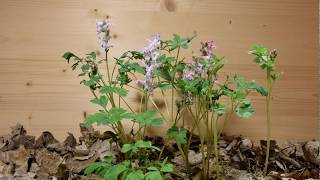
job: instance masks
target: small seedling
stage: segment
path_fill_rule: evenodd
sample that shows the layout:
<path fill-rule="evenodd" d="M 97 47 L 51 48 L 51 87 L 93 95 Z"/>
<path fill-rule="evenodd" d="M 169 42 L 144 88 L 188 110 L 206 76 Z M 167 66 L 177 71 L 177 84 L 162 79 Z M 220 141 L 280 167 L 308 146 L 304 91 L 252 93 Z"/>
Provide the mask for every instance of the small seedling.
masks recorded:
<path fill-rule="evenodd" d="M 264 173 L 265 177 L 267 175 L 270 150 L 271 125 L 271 106 L 272 88 L 274 83 L 279 77 L 283 75 L 283 72 L 277 72 L 276 69 L 276 62 L 275 62 L 277 55 L 277 51 L 275 50 L 270 51 L 265 47 L 258 45 L 253 48 L 253 50 L 249 51 L 249 54 L 251 54 L 255 56 L 254 60 L 261 68 L 262 69 L 266 71 L 266 85 L 267 89 L 263 88 L 262 87 L 258 89 L 261 94 L 265 96 L 266 96 L 266 102 L 267 124 L 267 141 L 266 156 L 264 168 Z"/>

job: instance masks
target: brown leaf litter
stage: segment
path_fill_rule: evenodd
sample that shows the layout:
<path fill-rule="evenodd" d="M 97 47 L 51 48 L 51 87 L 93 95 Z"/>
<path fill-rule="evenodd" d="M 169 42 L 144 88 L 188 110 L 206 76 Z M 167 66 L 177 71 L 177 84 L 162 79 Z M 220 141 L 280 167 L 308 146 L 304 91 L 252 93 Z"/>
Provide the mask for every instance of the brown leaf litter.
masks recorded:
<path fill-rule="evenodd" d="M 114 141 L 116 140 L 114 132 L 107 131 L 102 134 L 91 127 L 87 127 L 80 123 L 81 136 L 78 141 L 70 132 L 64 141 L 60 142 L 48 131 L 42 133 L 37 139 L 33 136 L 28 135 L 22 125 L 17 124 L 8 135 L 0 136 L 0 180 L 18 179 L 18 180 L 41 179 L 62 179 L 71 180 L 81 179 L 86 180 L 90 179 L 94 180 L 100 178 L 96 176 L 84 176 L 84 170 L 90 163 L 101 160 L 106 156 L 112 156 L 116 159 L 120 156 L 116 150 L 118 146 Z M 279 144 L 275 141 L 271 141 L 269 172 L 267 177 L 262 177 L 262 170 L 264 164 L 266 141 L 254 142 L 249 139 L 238 136 L 230 136 L 222 135 L 219 140 L 219 146 L 221 163 L 223 167 L 223 174 L 225 180 L 234 179 L 246 180 L 255 179 L 273 180 L 284 179 L 319 179 L 319 167 L 320 163 L 319 148 L 319 141 L 310 141 L 302 143 L 290 143 L 290 142 Z M 202 157 L 199 147 L 200 142 L 199 137 L 193 135 L 188 153 L 193 179 L 201 179 Z M 175 164 L 177 173 L 182 175 L 186 173 L 183 160 L 174 141 L 166 142 L 163 157 L 167 157 L 170 162 Z M 152 137 L 147 139 L 152 141 L 155 146 L 162 147 L 165 140 L 161 137 Z M 215 179 L 215 156 L 212 154 L 210 161 L 212 171 L 210 173 L 211 179 Z M 167 175 L 164 179 L 181 179 L 180 177 L 173 175 Z"/>

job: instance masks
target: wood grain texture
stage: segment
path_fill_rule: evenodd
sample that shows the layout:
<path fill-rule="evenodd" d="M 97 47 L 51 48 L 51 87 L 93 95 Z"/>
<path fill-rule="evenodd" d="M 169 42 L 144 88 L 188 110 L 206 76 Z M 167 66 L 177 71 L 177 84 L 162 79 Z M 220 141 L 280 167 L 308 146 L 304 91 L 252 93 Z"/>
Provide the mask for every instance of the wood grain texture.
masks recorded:
<path fill-rule="evenodd" d="M 79 80 L 60 56 L 67 50 L 81 54 L 97 50 L 95 26 L 95 19 L 109 16 L 113 22 L 112 32 L 118 37 L 111 41 L 115 47 L 110 54 L 117 57 L 125 49 L 139 49 L 144 46 L 146 38 L 159 31 L 163 38 L 170 38 L 173 32 L 188 36 L 196 30 L 199 35 L 191 47 L 196 51 L 199 47 L 199 42 L 212 39 L 217 43 L 218 47 L 217 53 L 226 56 L 227 63 L 226 73 L 238 72 L 250 79 L 256 79 L 259 83 L 264 83 L 264 75 L 246 52 L 256 43 L 260 43 L 278 50 L 279 69 L 286 73 L 275 86 L 273 99 L 272 116 L 273 138 L 299 140 L 315 138 L 319 137 L 319 130 L 318 98 L 319 94 L 318 65 L 318 1 L 314 0 L 205 0 L 85 0 L 80 1 L 72 0 L 0 0 L 0 101 L 0 134 L 9 132 L 9 127 L 18 122 L 23 123 L 31 134 L 39 135 L 43 130 L 50 130 L 60 139 L 66 136 L 66 132 L 79 133 L 78 123 L 83 121 L 84 113 L 94 112 L 96 108 L 88 102 L 90 95 L 87 90 L 79 84 Z M 264 99 L 254 94 L 252 99 L 257 109 L 256 115 L 247 120 L 233 119 L 227 129 L 230 134 L 242 134 L 256 139 L 265 137 L 265 124 Z M 187 58 L 191 53 L 184 53 Z M 135 97 L 129 96 L 130 101 Z"/>

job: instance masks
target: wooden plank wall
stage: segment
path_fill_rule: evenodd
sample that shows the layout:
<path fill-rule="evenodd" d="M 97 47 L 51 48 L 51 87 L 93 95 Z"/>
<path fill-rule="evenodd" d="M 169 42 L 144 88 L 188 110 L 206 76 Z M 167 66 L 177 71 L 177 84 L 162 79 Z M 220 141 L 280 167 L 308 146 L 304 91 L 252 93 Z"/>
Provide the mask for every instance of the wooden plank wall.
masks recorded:
<path fill-rule="evenodd" d="M 218 48 L 217 53 L 226 56 L 227 64 L 226 73 L 238 72 L 263 84 L 264 75 L 246 52 L 256 43 L 261 43 L 278 50 L 279 69 L 286 73 L 275 86 L 274 92 L 273 115 L 273 137 L 279 139 L 292 139 L 299 140 L 315 138 L 319 137 L 318 93 L 319 89 L 318 74 L 318 0 L 312 0 L 138 0 L 64 0 L 0 0 L 0 135 L 10 131 L 9 127 L 18 122 L 22 123 L 31 134 L 39 135 L 42 131 L 47 130 L 51 131 L 60 139 L 66 136 L 66 132 L 79 133 L 78 123 L 83 121 L 84 114 L 96 111 L 96 107 L 88 102 L 90 95 L 88 91 L 79 84 L 79 80 L 60 56 L 66 51 L 72 51 L 81 54 L 97 50 L 95 26 L 95 18 L 109 16 L 113 22 L 113 33 L 116 37 L 111 41 L 115 47 L 111 52 L 113 56 L 118 56 L 125 49 L 139 49 L 144 46 L 146 38 L 159 31 L 163 38 L 169 38 L 173 32 L 185 35 L 189 35 L 196 30 L 199 35 L 191 48 L 197 50 L 199 42 L 212 39 L 217 43 Z M 234 119 L 228 128 L 228 132 L 234 134 L 241 134 L 254 138 L 263 138 L 265 134 L 265 124 L 264 99 L 255 94 L 252 98 L 257 110 L 256 115 L 248 120 Z"/>

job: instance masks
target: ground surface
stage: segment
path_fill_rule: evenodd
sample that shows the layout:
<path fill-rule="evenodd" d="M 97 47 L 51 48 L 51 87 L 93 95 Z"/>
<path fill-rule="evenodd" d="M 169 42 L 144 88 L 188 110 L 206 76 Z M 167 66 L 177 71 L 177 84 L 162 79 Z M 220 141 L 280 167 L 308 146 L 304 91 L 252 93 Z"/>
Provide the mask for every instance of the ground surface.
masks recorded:
<path fill-rule="evenodd" d="M 106 132 L 101 134 L 93 129 L 80 126 L 82 136 L 77 141 L 71 133 L 63 142 L 58 142 L 50 132 L 43 132 L 41 136 L 37 138 L 28 135 L 23 126 L 19 124 L 12 128 L 11 133 L 0 137 L 0 180 L 13 179 L 25 180 L 32 179 L 101 179 L 96 176 L 87 177 L 83 175 L 84 168 L 89 164 L 99 160 L 108 155 L 115 155 L 118 153 L 113 146 L 109 144 L 110 133 Z M 269 167 L 269 175 L 263 179 L 261 169 L 263 169 L 265 142 L 255 143 L 248 139 L 232 136 L 222 136 L 219 141 L 220 153 L 222 163 L 224 179 L 239 179 L 243 180 L 254 179 L 274 180 L 281 179 L 319 179 L 319 141 L 311 141 L 299 143 L 292 143 L 288 142 L 277 146 L 276 141 L 272 141 L 270 162 Z M 195 135 L 192 140 L 191 147 L 189 151 L 189 162 L 191 165 L 192 175 L 192 179 L 201 179 L 201 162 L 202 158 L 199 149 L 199 139 Z M 169 157 L 169 161 L 176 165 L 176 171 L 180 174 L 185 174 L 185 170 L 182 159 L 174 142 L 165 146 L 164 157 Z M 154 145 L 162 147 L 163 143 L 161 136 L 150 138 Z M 168 175 L 165 179 L 182 179 L 173 175 Z M 212 168 L 214 165 L 215 159 L 214 154 L 210 161 Z M 214 179 L 215 175 L 214 167 L 209 175 Z"/>

